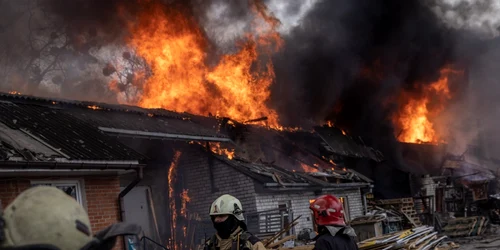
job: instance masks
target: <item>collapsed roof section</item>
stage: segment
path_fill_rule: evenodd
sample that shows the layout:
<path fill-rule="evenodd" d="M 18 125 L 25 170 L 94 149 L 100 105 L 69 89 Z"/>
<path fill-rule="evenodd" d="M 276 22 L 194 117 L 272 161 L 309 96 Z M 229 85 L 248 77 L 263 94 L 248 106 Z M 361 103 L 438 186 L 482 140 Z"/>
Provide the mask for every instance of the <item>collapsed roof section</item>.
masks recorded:
<path fill-rule="evenodd" d="M 261 191 L 267 192 L 270 190 L 283 191 L 290 190 L 288 191 L 306 190 L 317 191 L 323 189 L 348 189 L 369 187 L 372 181 L 358 173 L 348 169 L 330 170 L 322 172 L 306 172 L 292 171 L 276 165 L 268 163 L 253 163 L 238 159 L 231 160 L 223 156 L 215 155 L 219 160 L 238 171 L 250 177 L 263 188 Z"/>
<path fill-rule="evenodd" d="M 325 126 L 321 127 L 318 126 L 313 128 L 324 141 L 324 148 L 329 152 L 342 156 L 346 157 L 359 158 L 367 158 L 379 162 L 383 160 L 383 156 L 382 153 L 370 147 L 366 146 L 360 138 L 353 138 L 350 136 L 346 135 L 339 129 L 332 127 Z"/>

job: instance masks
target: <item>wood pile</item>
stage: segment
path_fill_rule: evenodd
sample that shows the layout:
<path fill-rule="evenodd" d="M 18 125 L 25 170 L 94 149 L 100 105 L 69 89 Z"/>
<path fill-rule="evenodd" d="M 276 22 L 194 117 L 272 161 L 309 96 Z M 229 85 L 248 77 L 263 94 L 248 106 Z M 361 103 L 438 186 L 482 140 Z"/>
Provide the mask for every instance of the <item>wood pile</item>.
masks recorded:
<path fill-rule="evenodd" d="M 420 227 L 389 234 L 379 237 L 366 240 L 358 243 L 359 250 L 380 250 L 397 249 L 420 250 L 428 250 L 433 249 L 447 250 L 460 247 L 456 244 L 452 243 L 445 243 L 443 242 L 448 236 L 438 236 L 433 227 L 422 226 Z"/>
<path fill-rule="evenodd" d="M 478 236 L 485 232 L 487 227 L 488 221 L 486 217 L 481 216 L 472 217 L 458 218 L 451 220 L 449 220 L 447 225 L 443 229 L 443 233 L 451 237 L 461 237 Z"/>
<path fill-rule="evenodd" d="M 289 224 L 285 227 L 269 238 L 262 240 L 263 243 L 266 248 L 270 249 L 279 247 L 282 244 L 287 241 L 296 239 L 294 235 L 287 236 L 281 239 L 279 239 L 280 237 L 289 231 L 296 225 L 298 224 L 298 219 L 302 216 L 298 216 Z"/>
<path fill-rule="evenodd" d="M 422 226 L 415 228 L 406 230 L 369 239 L 358 243 L 359 250 L 386 250 L 393 249 L 416 250 L 449 250 L 459 248 L 460 246 L 452 242 L 443 242 L 448 236 L 438 236 L 438 234 L 433 227 Z M 281 250 L 312 250 L 315 245 L 305 245 L 303 246 L 298 246 L 291 248 L 278 248 Z"/>
<path fill-rule="evenodd" d="M 376 205 L 385 209 L 392 209 L 404 213 L 408 220 L 415 226 L 421 226 L 422 224 L 415 209 L 415 206 L 413 198 L 401 198 L 399 199 L 395 199 L 379 200 L 375 202 Z"/>

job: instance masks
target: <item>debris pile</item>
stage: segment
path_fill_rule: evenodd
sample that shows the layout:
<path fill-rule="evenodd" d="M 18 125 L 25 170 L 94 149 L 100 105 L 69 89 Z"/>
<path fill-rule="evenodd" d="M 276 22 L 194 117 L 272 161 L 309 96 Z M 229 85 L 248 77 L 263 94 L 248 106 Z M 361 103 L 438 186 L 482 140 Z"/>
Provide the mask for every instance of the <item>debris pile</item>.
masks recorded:
<path fill-rule="evenodd" d="M 422 224 L 415 209 L 414 198 L 401 198 L 399 199 L 394 199 L 378 200 L 373 203 L 374 207 L 377 209 L 383 208 L 381 209 L 391 210 L 401 215 L 410 222 L 413 226 L 417 227 L 422 225 Z"/>
<path fill-rule="evenodd" d="M 443 229 L 443 233 L 450 237 L 463 237 L 478 236 L 484 233 L 486 230 L 489 222 L 487 218 L 482 216 L 472 217 L 458 218 L 451 220 L 449 220 L 447 225 Z"/>
<path fill-rule="evenodd" d="M 438 236 L 438 232 L 435 231 L 433 227 L 423 226 L 390 234 L 389 234 L 363 241 L 357 244 L 360 250 L 374 250 L 397 249 L 406 249 L 425 250 L 434 249 L 447 250 L 460 247 L 458 245 L 452 242 L 443 242 L 448 236 Z"/>

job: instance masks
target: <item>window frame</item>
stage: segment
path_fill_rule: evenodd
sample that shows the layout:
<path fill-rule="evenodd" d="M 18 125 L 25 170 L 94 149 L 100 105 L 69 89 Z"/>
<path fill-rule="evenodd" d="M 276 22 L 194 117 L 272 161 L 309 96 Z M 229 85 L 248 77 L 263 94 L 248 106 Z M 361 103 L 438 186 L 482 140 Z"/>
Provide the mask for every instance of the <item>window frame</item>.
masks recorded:
<path fill-rule="evenodd" d="M 40 185 L 53 186 L 53 187 L 62 186 L 75 186 L 76 190 L 75 189 L 76 197 L 76 201 L 83 206 L 86 207 L 86 202 L 84 198 L 85 197 L 84 190 L 84 184 L 82 180 L 68 179 L 63 179 L 61 180 L 31 180 L 30 182 L 30 186 L 32 187 Z"/>
<path fill-rule="evenodd" d="M 350 214 L 349 201 L 348 196 L 338 196 L 339 202 L 340 200 L 343 206 L 344 215 L 344 219 L 346 222 L 346 223 L 350 222 Z"/>

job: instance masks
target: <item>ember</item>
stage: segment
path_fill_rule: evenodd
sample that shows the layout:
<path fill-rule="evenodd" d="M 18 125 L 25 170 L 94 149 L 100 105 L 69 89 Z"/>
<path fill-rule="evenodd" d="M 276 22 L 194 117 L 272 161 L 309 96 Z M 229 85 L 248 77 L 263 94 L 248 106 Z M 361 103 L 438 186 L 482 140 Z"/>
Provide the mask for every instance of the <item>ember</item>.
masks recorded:
<path fill-rule="evenodd" d="M 103 108 L 93 105 L 91 106 L 87 106 L 87 108 L 95 110 L 99 110 Z"/>

